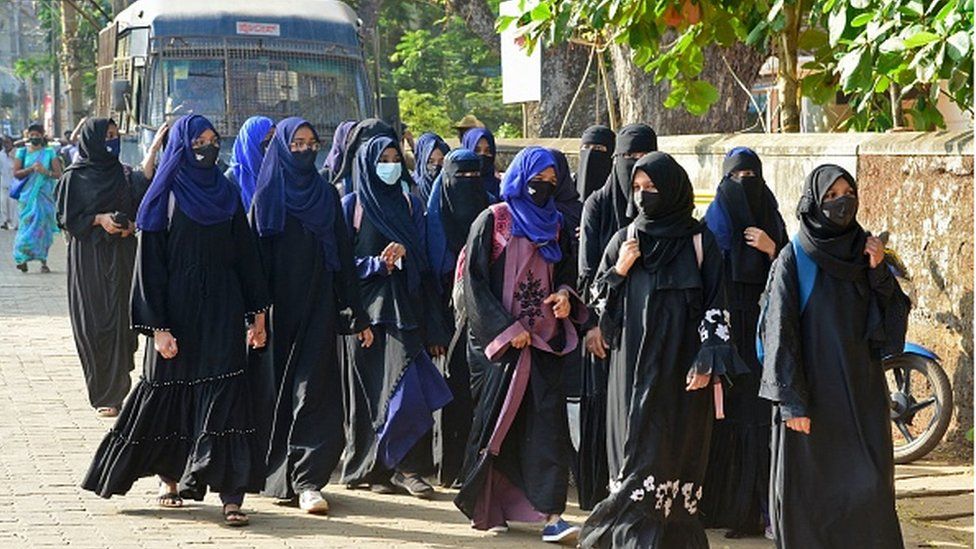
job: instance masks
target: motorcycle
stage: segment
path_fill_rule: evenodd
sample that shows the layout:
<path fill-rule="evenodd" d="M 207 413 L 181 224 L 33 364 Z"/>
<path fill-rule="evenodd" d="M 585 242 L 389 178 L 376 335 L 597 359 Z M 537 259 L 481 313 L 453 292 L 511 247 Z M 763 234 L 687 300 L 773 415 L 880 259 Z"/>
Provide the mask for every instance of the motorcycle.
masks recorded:
<path fill-rule="evenodd" d="M 896 464 L 907 464 L 922 458 L 934 449 L 941 441 L 949 426 L 953 411 L 953 396 L 950 382 L 938 355 L 929 349 L 916 343 L 906 343 L 903 353 L 886 357 L 883 361 L 890 393 L 891 419 L 893 426 L 894 458 Z M 906 267 L 894 250 L 886 249 L 886 257 L 889 267 L 898 280 L 903 290 L 914 302 L 914 285 Z M 887 234 L 882 233 L 881 238 L 887 244 Z"/>

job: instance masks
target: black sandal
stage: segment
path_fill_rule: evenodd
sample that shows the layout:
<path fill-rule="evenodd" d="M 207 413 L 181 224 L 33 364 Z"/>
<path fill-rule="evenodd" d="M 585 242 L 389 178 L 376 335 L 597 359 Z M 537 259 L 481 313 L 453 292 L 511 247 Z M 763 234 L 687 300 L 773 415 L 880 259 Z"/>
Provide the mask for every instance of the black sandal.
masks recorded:
<path fill-rule="evenodd" d="M 42 265 L 41 269 L 40 270 L 41 273 L 46 274 L 51 273 L 51 272 L 50 268 L 46 265 Z"/>
<path fill-rule="evenodd" d="M 183 500 L 178 493 L 172 492 L 173 493 L 160 494 L 157 498 L 157 503 L 160 507 L 167 508 L 183 508 Z"/>
<path fill-rule="evenodd" d="M 21 263 L 16 265 L 16 268 L 22 272 L 25 273 L 29 272 L 28 271 L 28 267 L 26 261 L 25 263 Z"/>
<path fill-rule="evenodd" d="M 224 525 L 231 527 L 240 527 L 247 526 L 249 523 L 248 515 L 238 509 L 227 511 L 227 505 L 225 505 L 223 513 L 224 515 Z"/>

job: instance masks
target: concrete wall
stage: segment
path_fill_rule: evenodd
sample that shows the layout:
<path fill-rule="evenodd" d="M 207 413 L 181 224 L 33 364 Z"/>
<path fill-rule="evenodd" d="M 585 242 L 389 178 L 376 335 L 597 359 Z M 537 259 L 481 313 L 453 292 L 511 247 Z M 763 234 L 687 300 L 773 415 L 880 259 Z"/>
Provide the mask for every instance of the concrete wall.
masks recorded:
<path fill-rule="evenodd" d="M 780 202 L 781 210 L 791 232 L 797 229 L 795 210 L 806 174 L 817 164 L 831 162 L 845 167 L 858 179 L 861 190 L 860 222 L 871 232 L 891 231 L 890 245 L 898 251 L 914 278 L 916 304 L 911 321 L 909 338 L 934 350 L 942 357 L 953 384 L 955 412 L 945 449 L 972 457 L 972 445 L 964 440 L 964 434 L 973 424 L 973 173 L 973 132 L 948 132 L 877 134 L 756 134 L 659 137 L 659 149 L 675 156 L 689 174 L 699 196 L 712 194 L 721 178 L 721 164 L 726 152 L 736 146 L 750 146 L 762 156 L 765 177 Z M 499 142 L 500 163 L 505 163 L 521 148 L 531 143 L 561 149 L 575 166 L 580 142 L 574 139 L 553 140 L 505 140 Z"/>

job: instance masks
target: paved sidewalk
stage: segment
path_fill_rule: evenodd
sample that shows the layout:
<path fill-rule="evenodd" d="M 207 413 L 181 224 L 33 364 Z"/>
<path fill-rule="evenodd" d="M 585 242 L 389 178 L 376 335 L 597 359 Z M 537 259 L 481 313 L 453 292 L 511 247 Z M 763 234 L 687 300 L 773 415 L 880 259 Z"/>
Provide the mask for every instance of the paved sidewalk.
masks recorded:
<path fill-rule="evenodd" d="M 219 504 L 215 497 L 180 510 L 161 510 L 154 506 L 155 484 L 151 478 L 140 481 L 128 496 L 105 501 L 77 488 L 92 454 L 111 422 L 98 418 L 89 407 L 66 312 L 63 240 L 56 240 L 50 263 L 54 274 L 40 275 L 35 264 L 27 275 L 15 271 L 9 254 L 13 233 L 0 230 L 0 481 L 5 488 L 0 493 L 0 548 L 55 546 L 102 548 L 311 547 L 501 547 L 543 546 L 534 527 L 517 527 L 503 537 L 474 532 L 451 503 L 452 493 L 440 493 L 435 501 L 423 502 L 404 496 L 378 496 L 331 485 L 327 491 L 334 512 L 328 517 L 312 517 L 257 496 L 245 501 L 253 525 L 236 531 L 219 525 Z M 924 464 L 898 468 L 899 506 L 909 547 L 973 547 L 973 468 Z M 773 544 L 764 540 L 726 541 L 719 532 L 710 532 L 713 547 L 768 548 Z M 578 523 L 585 517 L 572 504 L 566 518 Z"/>

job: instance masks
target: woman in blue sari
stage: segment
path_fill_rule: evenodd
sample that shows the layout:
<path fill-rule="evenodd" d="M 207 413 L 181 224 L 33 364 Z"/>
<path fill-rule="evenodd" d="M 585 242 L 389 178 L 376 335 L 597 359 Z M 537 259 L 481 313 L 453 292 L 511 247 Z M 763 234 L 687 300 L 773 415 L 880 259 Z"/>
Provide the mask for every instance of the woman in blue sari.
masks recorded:
<path fill-rule="evenodd" d="M 48 251 L 53 241 L 53 236 L 57 229 L 56 222 L 55 186 L 62 173 L 62 166 L 55 151 L 47 146 L 43 127 L 34 123 L 28 129 L 28 144 L 17 151 L 14 161 L 14 177 L 24 181 L 20 187 L 18 200 L 20 205 L 19 228 L 14 242 L 13 257 L 18 269 L 25 273 L 28 271 L 27 261 L 41 261 L 41 273 L 50 273 L 47 263 Z"/>

